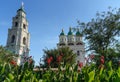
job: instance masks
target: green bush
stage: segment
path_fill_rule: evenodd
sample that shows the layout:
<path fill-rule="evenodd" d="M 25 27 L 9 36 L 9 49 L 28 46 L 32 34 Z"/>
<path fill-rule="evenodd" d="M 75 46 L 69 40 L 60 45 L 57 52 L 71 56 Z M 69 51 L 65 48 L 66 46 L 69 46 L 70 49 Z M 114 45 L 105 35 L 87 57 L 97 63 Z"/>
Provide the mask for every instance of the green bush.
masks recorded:
<path fill-rule="evenodd" d="M 103 82 L 101 81 L 106 82 L 119 82 L 120 78 L 120 67 L 119 67 L 116 69 L 115 70 L 112 66 L 112 62 L 110 60 L 108 63 L 102 64 L 99 66 L 94 65 L 96 64 L 87 65 L 81 68 L 78 67 L 78 65 L 65 65 L 65 67 L 61 67 L 63 66 L 61 64 L 58 68 L 58 70 L 52 70 L 51 68 L 47 68 L 47 70 L 44 70 L 42 71 L 38 69 L 38 71 L 33 71 L 33 66 L 31 66 L 27 63 L 26 62 L 24 66 L 15 66 L 7 63 L 1 64 L 0 65 L 0 82 L 30 82 Z"/>

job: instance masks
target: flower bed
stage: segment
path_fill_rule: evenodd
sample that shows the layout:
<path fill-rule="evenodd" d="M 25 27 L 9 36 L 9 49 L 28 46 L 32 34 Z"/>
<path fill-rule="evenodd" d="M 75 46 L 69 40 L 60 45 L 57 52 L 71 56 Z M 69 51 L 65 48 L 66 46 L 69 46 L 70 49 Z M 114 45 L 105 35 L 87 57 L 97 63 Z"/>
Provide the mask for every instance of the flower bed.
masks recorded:
<path fill-rule="evenodd" d="M 96 66 L 95 64 L 87 65 L 81 68 L 82 69 L 78 71 L 78 65 L 65 65 L 64 69 L 63 66 L 60 65 L 57 69 L 46 68 L 45 70 L 42 70 L 42 68 L 38 68 L 37 70 L 41 70 L 42 71 L 37 71 L 33 70 L 33 67 L 26 63 L 23 68 L 23 66 L 16 66 L 9 64 L 5 63 L 7 64 L 0 64 L 0 82 L 4 81 L 7 82 L 103 82 L 101 81 L 106 82 L 119 82 L 120 80 L 120 68 L 119 66 L 116 70 L 113 66 L 111 61 L 104 64 L 100 64 L 100 66 Z"/>

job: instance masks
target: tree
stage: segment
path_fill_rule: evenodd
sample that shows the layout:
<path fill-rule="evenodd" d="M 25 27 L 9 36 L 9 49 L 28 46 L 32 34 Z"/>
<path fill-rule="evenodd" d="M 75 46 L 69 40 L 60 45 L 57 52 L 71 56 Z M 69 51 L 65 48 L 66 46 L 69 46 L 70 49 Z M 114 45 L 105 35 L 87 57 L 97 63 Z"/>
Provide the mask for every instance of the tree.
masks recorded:
<path fill-rule="evenodd" d="M 62 62 L 63 65 L 70 64 L 74 64 L 75 62 L 76 54 L 73 53 L 72 50 L 71 50 L 67 47 L 63 47 L 65 48 L 54 49 L 48 50 L 44 50 L 44 55 L 45 53 L 44 58 L 44 66 L 47 67 L 49 66 L 54 67 L 58 67 Z"/>
<path fill-rule="evenodd" d="M 11 53 L 11 52 L 6 50 L 4 47 L 0 46 L 0 63 L 10 62 L 14 57 L 18 57 L 16 56 L 14 55 L 16 54 Z"/>
<path fill-rule="evenodd" d="M 115 37 L 118 35 L 120 35 L 120 20 L 119 22 L 120 16 L 120 9 L 117 10 L 109 8 L 110 9 L 106 12 L 98 13 L 96 14 L 96 18 L 93 18 L 90 22 L 86 23 L 82 23 L 78 22 L 80 27 L 80 28 L 84 29 L 81 31 L 83 31 L 83 35 L 84 35 L 86 40 L 87 40 L 89 45 L 89 49 L 87 50 L 94 50 L 96 54 L 97 53 L 101 55 L 105 55 L 107 53 L 107 49 L 111 47 L 113 46 L 111 45 L 114 45 L 117 40 Z"/>

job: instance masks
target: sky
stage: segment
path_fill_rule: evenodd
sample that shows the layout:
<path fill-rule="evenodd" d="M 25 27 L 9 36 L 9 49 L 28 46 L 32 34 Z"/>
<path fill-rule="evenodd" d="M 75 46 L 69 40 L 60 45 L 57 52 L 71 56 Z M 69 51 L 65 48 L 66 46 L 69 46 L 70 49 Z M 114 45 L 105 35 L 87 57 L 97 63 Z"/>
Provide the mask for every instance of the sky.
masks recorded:
<path fill-rule="evenodd" d="M 8 28 L 11 28 L 12 24 L 12 16 L 13 18 L 16 14 L 16 12 L 20 7 L 22 2 L 24 2 L 24 7 L 27 14 L 27 18 L 29 22 L 29 26 L 30 38 L 30 57 L 31 55 L 34 59 L 36 63 L 37 66 L 38 64 L 40 59 L 44 54 L 43 49 L 52 49 L 56 48 L 56 45 L 59 41 L 59 35 L 61 31 L 62 27 L 67 35 L 69 28 L 70 27 L 74 27 L 78 25 L 77 22 L 77 20 L 84 22 L 90 21 L 91 19 L 95 17 L 96 13 L 97 12 L 99 11 L 100 12 L 108 10 L 109 5 L 110 6 L 113 8 L 120 8 L 120 0 L 0 0 L 0 45 L 1 45 L 5 46 L 6 44 L 8 32 Z"/>

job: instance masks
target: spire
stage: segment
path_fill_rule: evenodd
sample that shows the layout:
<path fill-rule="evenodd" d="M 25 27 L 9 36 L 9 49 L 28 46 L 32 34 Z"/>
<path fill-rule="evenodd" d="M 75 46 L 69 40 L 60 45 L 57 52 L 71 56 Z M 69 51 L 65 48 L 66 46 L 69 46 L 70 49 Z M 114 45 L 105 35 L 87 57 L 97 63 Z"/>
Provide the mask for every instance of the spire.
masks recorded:
<path fill-rule="evenodd" d="M 79 30 L 79 28 L 77 28 L 76 36 L 81 36 L 81 34 Z"/>
<path fill-rule="evenodd" d="M 63 35 L 65 35 L 64 32 L 63 28 L 62 31 L 60 34 L 60 36 Z"/>
<path fill-rule="evenodd" d="M 21 9 L 25 10 L 24 9 L 24 2 L 22 2 L 21 5 Z"/>
<path fill-rule="evenodd" d="M 69 29 L 68 35 L 73 35 L 71 26 Z"/>
<path fill-rule="evenodd" d="M 19 11 L 23 11 L 25 14 L 24 7 L 24 2 L 22 2 L 21 5 L 20 9 L 17 10 L 17 13 Z"/>

